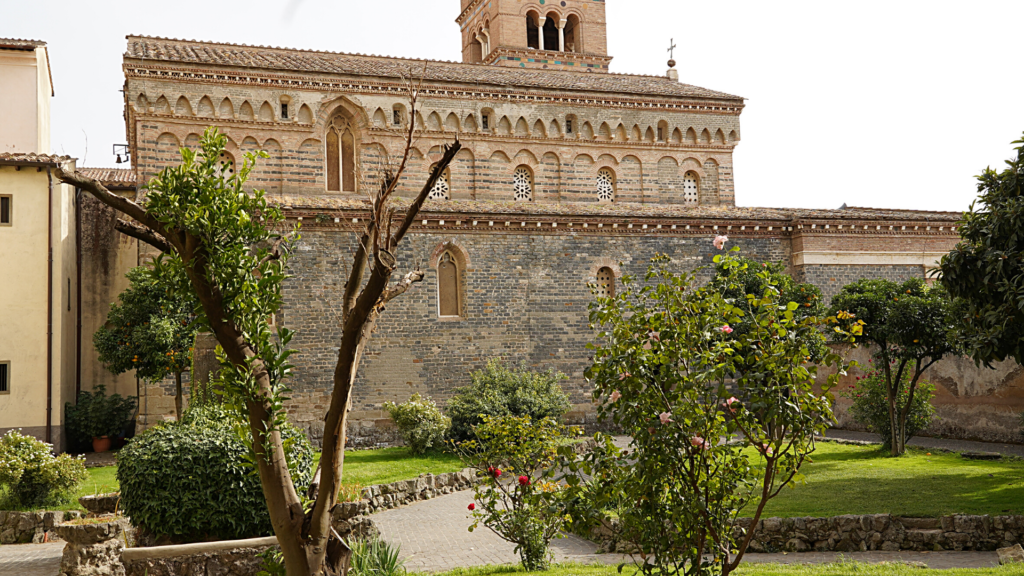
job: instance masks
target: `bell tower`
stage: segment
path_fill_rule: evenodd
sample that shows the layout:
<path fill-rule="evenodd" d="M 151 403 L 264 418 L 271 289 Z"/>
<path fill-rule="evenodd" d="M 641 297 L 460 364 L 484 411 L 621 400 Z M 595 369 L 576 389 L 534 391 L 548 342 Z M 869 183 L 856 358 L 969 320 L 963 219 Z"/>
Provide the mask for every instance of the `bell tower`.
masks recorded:
<path fill-rule="evenodd" d="M 612 57 L 607 55 L 607 40 L 605 2 L 601 0 L 551 0 L 525 3 L 520 0 L 461 0 L 462 12 L 456 20 L 462 31 L 463 62 L 523 68 L 570 70 L 593 72 L 608 72 Z"/>

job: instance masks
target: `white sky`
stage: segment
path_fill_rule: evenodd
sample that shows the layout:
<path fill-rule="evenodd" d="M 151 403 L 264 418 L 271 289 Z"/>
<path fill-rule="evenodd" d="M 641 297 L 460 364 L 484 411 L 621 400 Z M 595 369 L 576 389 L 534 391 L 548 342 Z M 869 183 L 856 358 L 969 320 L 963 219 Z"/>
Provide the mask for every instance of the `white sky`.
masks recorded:
<path fill-rule="evenodd" d="M 861 206 L 955 210 L 965 209 L 976 195 L 975 177 L 985 166 L 1001 166 L 1024 129 L 1024 80 L 1019 61 L 1024 2 L 1017 0 L 774 1 L 756 0 L 607 0 L 609 43 L 613 72 L 665 74 L 669 39 L 675 37 L 681 81 L 748 98 L 741 120 L 743 138 L 734 156 L 737 203 L 746 206 L 815 207 Z M 0 37 L 32 38 L 48 41 L 56 92 L 52 112 L 54 152 L 83 158 L 88 166 L 114 166 L 111 145 L 125 142 L 121 94 L 121 63 L 126 34 L 134 34 L 447 60 L 460 60 L 459 0 L 286 0 L 135 2 L 84 0 L 0 0 Z"/>

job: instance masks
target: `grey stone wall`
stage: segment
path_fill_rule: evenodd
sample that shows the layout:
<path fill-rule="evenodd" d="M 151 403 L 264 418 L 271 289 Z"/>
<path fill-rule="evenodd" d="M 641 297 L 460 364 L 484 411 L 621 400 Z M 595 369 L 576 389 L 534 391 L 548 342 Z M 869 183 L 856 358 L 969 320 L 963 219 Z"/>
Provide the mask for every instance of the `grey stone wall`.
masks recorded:
<path fill-rule="evenodd" d="M 554 369 L 570 376 L 563 386 L 579 411 L 590 406 L 590 388 L 582 374 L 591 361 L 585 346 L 594 336 L 588 326 L 588 304 L 594 300 L 587 285 L 600 267 L 608 266 L 623 274 L 643 274 L 652 255 L 667 253 L 681 270 L 709 264 L 717 252 L 711 244 L 713 236 L 695 238 L 663 236 L 507 233 L 502 230 L 491 234 L 447 236 L 421 234 L 410 236 L 399 252 L 399 272 L 419 266 L 428 273 L 424 281 L 389 305 L 365 354 L 357 378 L 350 429 L 350 446 L 370 445 L 393 440 L 393 433 L 380 434 L 376 423 L 386 417 L 381 407 L 385 401 L 405 402 L 414 392 L 430 397 L 443 407 L 456 388 L 469 384 L 471 371 L 481 369 L 491 357 L 499 357 L 540 370 Z M 307 427 L 316 440 L 327 405 L 340 335 L 340 304 L 355 239 L 351 233 L 307 229 L 288 264 L 292 277 L 285 286 L 285 304 L 278 321 L 298 331 L 292 345 L 300 351 L 292 359 L 296 367 L 289 410 L 292 421 Z M 430 266 L 430 257 L 448 243 L 462 261 L 463 315 L 455 319 L 437 317 L 437 274 Z M 737 240 L 745 255 L 762 260 L 788 260 L 788 242 L 778 239 Z"/>
<path fill-rule="evenodd" d="M 805 265 L 794 269 L 794 278 L 799 282 L 805 282 L 814 284 L 820 288 L 827 304 L 846 285 L 865 278 L 874 279 L 885 279 L 900 282 L 916 277 L 921 278 L 925 277 L 925 271 L 922 266 L 912 265 Z"/>

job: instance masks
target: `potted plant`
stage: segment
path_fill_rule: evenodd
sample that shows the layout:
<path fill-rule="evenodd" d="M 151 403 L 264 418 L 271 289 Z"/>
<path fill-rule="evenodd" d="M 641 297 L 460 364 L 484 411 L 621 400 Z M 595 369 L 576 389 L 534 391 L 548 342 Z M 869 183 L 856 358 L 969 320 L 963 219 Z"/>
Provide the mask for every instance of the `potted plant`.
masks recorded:
<path fill-rule="evenodd" d="M 96 385 L 94 392 L 80 392 L 77 404 L 73 406 L 69 403 L 66 407 L 66 419 L 70 436 L 82 445 L 91 442 L 94 452 L 104 452 L 110 450 L 112 437 L 119 436 L 131 420 L 137 405 L 135 397 L 123 397 L 117 393 L 107 396 L 105 392 L 105 385 Z"/>

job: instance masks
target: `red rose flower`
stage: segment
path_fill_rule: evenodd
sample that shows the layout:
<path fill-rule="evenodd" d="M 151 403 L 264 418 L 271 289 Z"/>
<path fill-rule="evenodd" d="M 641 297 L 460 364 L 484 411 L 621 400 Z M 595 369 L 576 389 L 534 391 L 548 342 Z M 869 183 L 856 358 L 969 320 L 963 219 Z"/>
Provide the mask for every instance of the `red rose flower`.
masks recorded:
<path fill-rule="evenodd" d="M 494 477 L 496 478 L 500 477 L 502 473 L 501 469 L 495 468 L 493 472 Z"/>
<path fill-rule="evenodd" d="M 472 511 L 475 510 L 475 503 L 470 503 L 468 506 L 468 510 Z"/>
<path fill-rule="evenodd" d="M 530 484 L 530 480 L 528 476 L 523 475 L 518 478 L 518 480 L 519 484 L 523 486 L 529 485 Z"/>

